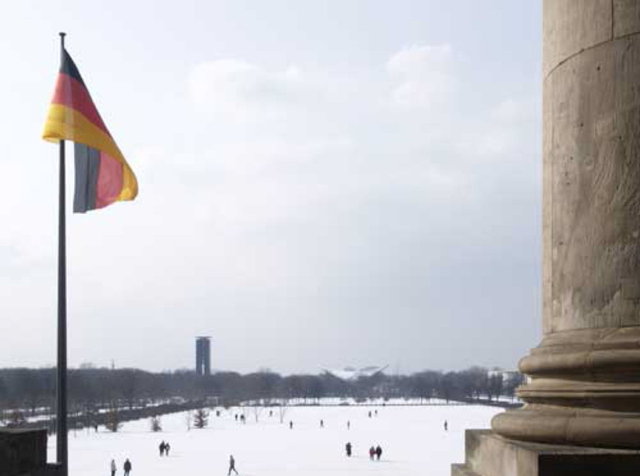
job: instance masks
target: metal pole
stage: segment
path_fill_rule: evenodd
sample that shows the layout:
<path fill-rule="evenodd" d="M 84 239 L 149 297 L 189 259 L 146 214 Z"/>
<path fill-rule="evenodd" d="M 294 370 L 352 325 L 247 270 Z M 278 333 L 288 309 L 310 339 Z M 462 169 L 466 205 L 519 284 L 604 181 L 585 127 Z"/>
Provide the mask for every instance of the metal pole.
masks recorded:
<path fill-rule="evenodd" d="M 66 243 L 65 186 L 65 141 L 60 139 L 59 146 L 59 231 L 58 256 L 58 348 L 57 373 L 57 461 L 61 468 L 60 476 L 68 476 L 68 445 L 67 422 L 67 344 L 66 321 Z M 60 32 L 61 48 L 61 61 L 64 61 L 64 41 L 65 33 Z"/>

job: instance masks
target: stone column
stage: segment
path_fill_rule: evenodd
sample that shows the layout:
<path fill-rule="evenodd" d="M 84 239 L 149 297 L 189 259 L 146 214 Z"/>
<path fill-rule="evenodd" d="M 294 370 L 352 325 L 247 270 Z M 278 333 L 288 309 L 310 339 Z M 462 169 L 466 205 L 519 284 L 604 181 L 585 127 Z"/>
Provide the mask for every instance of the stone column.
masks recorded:
<path fill-rule="evenodd" d="M 525 408 L 497 415 L 492 422 L 493 431 L 507 438 L 546 443 L 613 448 L 640 448 L 640 0 L 544 0 L 543 30 L 543 339 L 539 346 L 520 361 L 520 370 L 530 377 L 530 382 L 519 389 L 519 395 L 526 403 Z"/>

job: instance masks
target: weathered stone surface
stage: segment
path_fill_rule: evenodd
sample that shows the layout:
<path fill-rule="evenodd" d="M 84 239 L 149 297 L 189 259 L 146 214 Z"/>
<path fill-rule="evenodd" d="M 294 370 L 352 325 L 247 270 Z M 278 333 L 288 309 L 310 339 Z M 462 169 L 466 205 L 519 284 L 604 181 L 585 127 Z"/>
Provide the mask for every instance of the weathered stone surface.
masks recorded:
<path fill-rule="evenodd" d="M 614 18 L 614 36 L 619 37 L 635 33 L 640 32 L 640 3 L 636 0 L 614 0 L 613 6 Z"/>
<path fill-rule="evenodd" d="M 520 362 L 520 369 L 531 377 L 531 381 L 519 390 L 519 395 L 527 404 L 525 408 L 497 415 L 492 422 L 493 429 L 502 436 L 521 440 L 596 447 L 640 448 L 640 0 L 544 0 L 543 194 L 543 322 L 544 338 L 541 344 Z"/>
<path fill-rule="evenodd" d="M 42 471 L 46 470 L 47 440 L 46 430 L 18 430 L 4 429 L 0 431 L 0 476 L 12 476 L 37 474 L 36 471 Z"/>
<path fill-rule="evenodd" d="M 451 475 L 454 476 L 481 476 L 476 473 L 470 470 L 463 464 L 453 464 L 451 467 Z"/>
<path fill-rule="evenodd" d="M 452 465 L 452 475 L 503 476 L 598 476 L 604 475 L 627 476 L 640 474 L 640 451 L 626 450 L 615 450 L 569 446 L 557 446 L 508 440 L 486 430 L 467 430 L 465 435 L 466 451 L 465 465 Z"/>
<path fill-rule="evenodd" d="M 558 67 L 545 81 L 545 107 L 549 112 L 545 117 L 550 123 L 547 130 L 552 136 L 545 143 L 545 166 L 551 168 L 548 208 L 544 210 L 551 231 L 544 248 L 544 265 L 551 269 L 551 304 L 544 318 L 545 333 L 581 328 L 616 327 L 640 324 L 640 300 L 635 297 L 633 286 L 640 277 L 640 191 L 640 90 L 640 36 L 633 36 L 607 43 L 580 53 Z"/>
<path fill-rule="evenodd" d="M 557 66 L 568 58 L 588 48 L 611 39 L 612 35 L 612 0 L 592 0 L 580 1 L 577 9 L 576 0 L 555 0 L 553 1 L 545 1 L 543 13 L 543 76 L 545 77 Z"/>

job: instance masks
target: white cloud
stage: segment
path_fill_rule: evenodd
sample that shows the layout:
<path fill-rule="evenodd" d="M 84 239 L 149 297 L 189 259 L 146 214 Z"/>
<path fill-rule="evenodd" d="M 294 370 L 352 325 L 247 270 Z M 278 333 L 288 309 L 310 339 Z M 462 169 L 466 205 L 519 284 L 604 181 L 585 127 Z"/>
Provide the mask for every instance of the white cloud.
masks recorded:
<path fill-rule="evenodd" d="M 489 110 L 478 124 L 466 133 L 460 135 L 460 139 L 457 143 L 457 147 L 461 154 L 474 160 L 497 163 L 507 161 L 517 161 L 523 153 L 522 144 L 530 144 L 534 140 L 531 136 L 536 130 L 538 102 L 534 100 L 506 98 Z"/>
<path fill-rule="evenodd" d="M 209 110 L 213 114 L 244 121 L 249 120 L 276 119 L 284 117 L 289 109 L 297 105 L 311 94 L 319 94 L 310 78 L 303 74 L 299 68 L 292 66 L 280 71 L 270 71 L 242 59 L 221 59 L 200 63 L 193 68 L 188 79 L 189 91 L 192 99 L 200 108 Z"/>
<path fill-rule="evenodd" d="M 70 315 L 79 316 L 75 325 L 86 325 L 75 345 L 83 360 L 97 354 L 104 335 L 114 337 L 114 353 L 142 366 L 172 367 L 187 351 L 174 350 L 176 339 L 189 343 L 192 334 L 213 331 L 221 343 L 245 335 L 249 346 L 256 346 L 250 329 L 266 325 L 265 333 L 286 332 L 286 341 L 300 342 L 314 330 L 331 341 L 338 326 L 357 341 L 371 341 L 371 334 L 362 334 L 363 318 L 374 323 L 366 328 L 383 329 L 397 313 L 411 333 L 424 335 L 425 315 L 445 316 L 459 296 L 477 289 L 477 266 L 460 265 L 500 248 L 501 259 L 515 249 L 492 231 L 509 225 L 488 206 L 501 199 L 490 186 L 513 176 L 504 163 L 520 159 L 512 153 L 516 144 L 521 147 L 527 107 L 508 99 L 494 108 L 457 110 L 454 94 L 468 86 L 456 78 L 456 56 L 450 45 L 405 47 L 371 69 L 347 71 L 309 71 L 298 67 L 268 68 L 244 59 L 223 59 L 196 64 L 186 80 L 189 97 L 181 107 L 195 106 L 198 113 L 181 116 L 180 126 L 164 137 L 149 136 L 129 149 L 130 161 L 141 183 L 137 201 L 69 219 Z M 42 206 L 56 191 L 53 183 L 44 198 L 20 187 L 33 173 L 31 164 L 15 160 L 11 168 L 0 163 L 0 176 L 20 178 L 5 187 L 21 202 L 21 208 L 5 207 L 0 215 L 8 223 L 6 237 L 0 237 L 0 256 L 13 255 L 2 298 L 52 294 L 56 248 L 41 234 L 55 230 L 55 204 Z M 126 328 L 134 339 L 144 331 L 131 327 L 132 317 L 159 331 L 178 317 L 183 325 L 157 340 L 157 345 L 170 350 L 157 359 L 146 361 L 113 335 Z M 24 284 L 13 276 L 29 273 L 45 259 L 52 277 Z M 242 369 L 252 366 L 240 350 L 228 348 L 221 366 Z M 26 207 L 50 214 L 32 222 L 24 218 Z M 299 363 L 274 362 L 277 367 L 309 366 L 315 357 L 308 355 Z M 523 188 L 513 179 L 506 208 Z M 340 350 L 347 358 L 363 349 L 357 346 Z M 486 236 L 487 247 L 479 251 L 478 236 Z M 277 359 L 264 352 L 251 359 Z M 43 177 L 56 177 L 53 161 L 48 172 Z M 441 285 L 454 274 L 450 288 Z M 399 339 L 392 328 L 388 338 Z"/>
<path fill-rule="evenodd" d="M 455 80 L 453 73 L 453 52 L 450 44 L 432 46 L 428 45 L 415 45 L 404 48 L 392 56 L 386 63 L 386 70 L 395 83 L 391 94 L 393 103 L 403 108 L 422 108 L 440 104 L 446 100 L 454 90 Z"/>

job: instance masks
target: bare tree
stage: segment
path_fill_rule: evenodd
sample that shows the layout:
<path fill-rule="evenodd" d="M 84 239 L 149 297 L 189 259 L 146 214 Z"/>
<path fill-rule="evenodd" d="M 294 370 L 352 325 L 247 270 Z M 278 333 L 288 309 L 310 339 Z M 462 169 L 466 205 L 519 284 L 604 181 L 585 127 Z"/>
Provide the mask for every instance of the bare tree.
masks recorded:
<path fill-rule="evenodd" d="M 105 425 L 107 429 L 113 432 L 117 432 L 122 425 L 120 418 L 119 411 L 116 403 L 112 401 L 110 404 L 109 409 L 107 414 L 106 423 Z"/>
<path fill-rule="evenodd" d="M 152 431 L 154 432 L 158 432 L 162 431 L 161 420 L 159 416 L 155 415 L 150 418 L 150 426 Z"/>
<path fill-rule="evenodd" d="M 22 426 L 26 423 L 26 419 L 24 414 L 21 410 L 15 409 L 10 413 L 8 421 L 8 426 L 13 427 L 18 427 Z"/>
<path fill-rule="evenodd" d="M 208 425 L 208 421 L 209 413 L 206 409 L 202 408 L 195 410 L 194 419 L 194 426 L 199 429 L 205 428 Z"/>
<path fill-rule="evenodd" d="M 254 404 L 252 408 L 252 412 L 254 415 L 256 423 L 259 421 L 259 417 L 263 411 L 264 410 L 264 406 L 261 405 L 256 402 L 256 404 Z"/>
<path fill-rule="evenodd" d="M 185 414 L 185 422 L 187 426 L 187 427 L 188 432 L 191 428 L 192 418 L 192 413 L 191 411 L 187 411 Z"/>
<path fill-rule="evenodd" d="M 281 399 L 279 400 L 278 411 L 280 422 L 281 423 L 283 423 L 287 412 L 289 407 L 288 406 L 288 399 Z"/>

